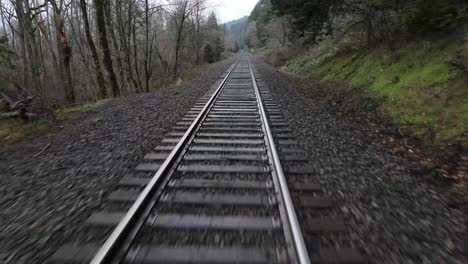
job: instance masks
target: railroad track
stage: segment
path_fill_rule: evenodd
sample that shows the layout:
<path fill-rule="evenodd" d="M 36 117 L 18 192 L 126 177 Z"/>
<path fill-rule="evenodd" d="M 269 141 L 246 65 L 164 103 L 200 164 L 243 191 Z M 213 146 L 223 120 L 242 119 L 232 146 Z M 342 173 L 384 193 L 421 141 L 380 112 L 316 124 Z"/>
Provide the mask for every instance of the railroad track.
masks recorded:
<path fill-rule="evenodd" d="M 78 244 L 65 245 L 49 259 L 49 263 L 284 263 L 311 263 L 293 204 L 299 204 L 312 210 L 319 210 L 332 206 L 329 198 L 315 196 L 320 190 L 318 185 L 304 181 L 291 187 L 300 191 L 301 196 L 293 199 L 288 188 L 286 175 L 305 175 L 310 173 L 304 165 L 304 155 L 298 150 L 278 107 L 271 98 L 267 89 L 259 87 L 255 72 L 247 56 L 242 56 L 168 134 L 161 144 L 154 149 L 136 169 L 141 173 L 122 179 L 117 190 L 108 196 L 110 208 L 91 215 L 86 222 L 93 234 L 83 236 Z M 342 252 L 313 253 L 312 262 L 335 262 L 329 260 L 342 260 L 347 263 L 358 263 L 360 259 L 356 253 L 346 250 Z M 342 221 L 323 218 L 313 220 L 312 233 L 342 230 Z M 284 167 L 281 163 L 280 155 L 289 165 Z M 303 198 L 303 192 L 311 194 Z"/>

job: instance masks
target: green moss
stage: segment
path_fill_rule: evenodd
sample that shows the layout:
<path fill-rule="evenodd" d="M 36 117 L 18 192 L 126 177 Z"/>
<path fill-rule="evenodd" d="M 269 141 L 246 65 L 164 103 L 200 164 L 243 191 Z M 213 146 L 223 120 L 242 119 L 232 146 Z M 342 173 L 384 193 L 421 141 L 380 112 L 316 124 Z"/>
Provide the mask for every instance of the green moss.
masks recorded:
<path fill-rule="evenodd" d="M 324 80 L 338 80 L 348 82 L 354 86 L 366 86 L 372 95 L 369 99 L 363 98 L 363 109 L 381 111 L 391 117 L 396 122 L 410 127 L 416 135 L 438 142 L 464 140 L 462 135 L 468 131 L 468 97 L 466 93 L 468 85 L 468 78 L 461 71 L 450 66 L 449 62 L 455 59 L 468 64 L 468 45 L 415 43 L 395 52 L 379 49 L 372 51 L 322 52 L 315 50 L 310 51 L 307 55 L 290 61 L 286 64 L 285 69 L 290 72 L 299 76 L 312 77 L 318 76 Z M 377 98 L 387 98 L 387 100 L 381 100 Z"/>
<path fill-rule="evenodd" d="M 9 119 L 5 120 L 0 120 L 0 140 L 1 150 L 6 149 L 9 145 L 17 142 L 29 136 L 36 135 L 41 132 L 45 130 L 50 126 L 50 122 L 46 120 L 39 120 L 28 122 L 26 122 L 20 119 Z"/>
<path fill-rule="evenodd" d="M 111 101 L 111 99 L 103 99 L 96 102 L 77 106 L 70 107 L 59 110 L 56 112 L 56 116 L 58 120 L 63 120 L 68 118 L 74 115 L 91 111 Z"/>

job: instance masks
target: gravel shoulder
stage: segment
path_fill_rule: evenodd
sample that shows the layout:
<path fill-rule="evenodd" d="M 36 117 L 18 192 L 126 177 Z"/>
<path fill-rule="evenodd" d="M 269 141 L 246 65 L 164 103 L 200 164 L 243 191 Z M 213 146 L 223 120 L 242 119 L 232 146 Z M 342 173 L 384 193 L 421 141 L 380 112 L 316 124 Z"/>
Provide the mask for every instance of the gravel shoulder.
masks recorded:
<path fill-rule="evenodd" d="M 178 87 L 167 87 L 153 93 L 117 99 L 93 111 L 81 115 L 64 122 L 61 128 L 54 129 L 51 133 L 18 143 L 15 147 L 0 154 L 0 263 L 41 263 L 73 235 L 94 209 L 99 208 L 108 193 L 122 177 L 133 171 L 144 155 L 150 151 L 162 138 L 167 130 L 175 124 L 216 81 L 221 74 L 232 64 L 232 59 L 217 64 L 191 82 Z M 48 144 L 51 144 L 42 154 L 36 157 Z"/>
<path fill-rule="evenodd" d="M 351 119 L 338 115 L 328 106 L 318 99 L 307 97 L 298 88 L 300 83 L 267 64 L 260 59 L 255 59 L 255 65 L 269 87 L 295 134 L 301 146 L 308 154 L 309 164 L 314 170 L 316 179 L 322 186 L 325 192 L 334 198 L 337 208 L 337 213 L 345 217 L 348 231 L 338 239 L 357 247 L 371 263 L 466 263 L 468 254 L 467 209 L 463 202 L 463 195 L 453 189 L 428 183 L 427 177 L 414 176 L 411 172 L 415 164 L 392 155 L 375 139 L 370 128 L 362 124 L 354 123 Z"/>

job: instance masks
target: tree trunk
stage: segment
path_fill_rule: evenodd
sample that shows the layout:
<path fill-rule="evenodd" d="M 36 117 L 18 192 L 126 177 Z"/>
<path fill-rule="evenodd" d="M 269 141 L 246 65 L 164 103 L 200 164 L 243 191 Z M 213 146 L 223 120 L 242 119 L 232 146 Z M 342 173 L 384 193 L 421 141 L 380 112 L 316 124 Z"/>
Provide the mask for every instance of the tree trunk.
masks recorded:
<path fill-rule="evenodd" d="M 99 92 L 99 96 L 101 99 L 107 97 L 107 89 L 104 77 L 102 70 L 98 52 L 97 51 L 94 41 L 91 34 L 90 29 L 88 15 L 87 11 L 86 0 L 80 0 L 80 6 L 84 24 L 84 28 L 89 48 L 90 48 L 92 57 L 95 65 L 96 71 L 96 75 L 98 86 Z"/>
<path fill-rule="evenodd" d="M 462 22 L 461 29 L 462 33 L 461 33 L 463 41 L 468 42 L 468 22 L 466 18 L 468 17 L 468 15 L 466 12 L 468 9 L 466 2 L 466 0 L 458 0 L 459 16 L 465 19 Z"/>
<path fill-rule="evenodd" d="M 166 60 L 163 57 L 160 51 L 158 46 L 156 46 L 155 49 L 155 51 L 162 66 L 164 71 L 170 76 L 171 72 L 171 70 L 170 66 Z"/>
<path fill-rule="evenodd" d="M 4 14 L 3 5 L 2 1 L 0 0 L 0 13 L 1 19 L 3 30 L 4 33 L 8 40 L 8 36 L 6 28 L 6 23 L 4 18 Z M 9 66 L 11 63 L 11 57 L 10 53 L 7 53 L 7 59 Z"/>
<path fill-rule="evenodd" d="M 374 48 L 374 37 L 372 20 L 372 16 L 369 12 L 366 16 L 366 24 L 367 30 L 366 28 L 367 34 L 367 48 L 370 49 Z"/>
<path fill-rule="evenodd" d="M 54 23 L 56 31 L 56 35 L 58 51 L 60 61 L 62 65 L 60 72 L 64 87 L 66 100 L 69 103 L 75 103 L 75 92 L 73 87 L 71 69 L 71 65 L 72 49 L 70 45 L 66 34 L 64 28 L 64 21 L 62 17 L 62 10 L 57 4 L 55 0 L 49 0 L 52 5 L 54 13 Z"/>
<path fill-rule="evenodd" d="M 149 82 L 150 78 L 149 65 L 149 28 L 150 24 L 149 19 L 149 4 L 148 0 L 145 0 L 145 48 L 144 65 L 144 69 L 145 77 L 144 75 L 145 81 L 144 79 L 145 83 L 144 84 L 146 92 L 149 92 Z"/>
<path fill-rule="evenodd" d="M 138 56 L 138 52 L 137 33 L 137 27 L 136 23 L 137 23 L 136 19 L 134 19 L 132 25 L 132 30 L 133 50 L 133 56 L 132 56 L 134 60 L 135 70 L 137 85 L 137 89 L 139 92 L 143 92 L 143 88 L 142 88 L 140 71 L 139 67 Z"/>
<path fill-rule="evenodd" d="M 175 60 L 173 70 L 173 80 L 177 80 L 176 79 L 178 75 L 178 68 L 179 54 L 181 46 L 183 29 L 184 29 L 184 24 L 187 17 L 187 13 L 186 15 L 187 10 L 188 0 L 187 0 L 182 3 L 181 11 L 180 9 L 180 21 L 178 25 L 177 26 L 177 35 L 175 49 Z M 179 19 L 177 16 L 176 18 L 176 22 L 178 18 Z"/>
<path fill-rule="evenodd" d="M 27 46 L 28 36 L 29 32 L 28 32 L 26 24 L 27 24 L 24 9 L 23 0 L 18 0 L 15 5 L 16 15 L 17 13 L 18 27 L 18 33 L 20 40 L 20 51 L 22 59 L 23 65 L 23 85 L 27 87 L 30 85 L 30 66 Z"/>
<path fill-rule="evenodd" d="M 115 53 L 113 57 L 116 59 L 117 66 L 116 66 L 120 71 L 122 74 L 123 65 L 120 52 L 121 49 L 119 48 L 117 38 L 115 34 L 114 25 L 114 21 L 112 16 L 111 9 L 112 8 L 111 3 L 113 1 L 106 1 L 104 5 L 104 11 L 106 24 L 108 31 L 107 33 L 109 38 L 112 40 L 112 44 Z M 116 76 L 117 81 L 118 81 L 121 93 L 124 91 L 124 87 L 126 87 L 124 80 L 124 78 L 122 78 L 123 74 Z M 129 3 L 131 2 L 127 0 Z"/>
<path fill-rule="evenodd" d="M 282 36 L 281 45 L 283 47 L 285 47 L 287 42 L 287 27 L 286 22 L 283 17 L 283 19 L 279 22 L 281 23 L 282 30 L 281 34 L 282 32 Z"/>
<path fill-rule="evenodd" d="M 201 33 L 200 31 L 201 25 L 200 25 L 202 17 L 201 12 L 201 7 L 202 1 L 197 1 L 196 5 L 195 14 L 195 23 L 193 23 L 195 27 L 195 40 L 196 56 L 196 60 L 195 64 L 198 65 L 201 63 L 200 53 L 201 45 L 202 47 L 201 38 Z"/>
<path fill-rule="evenodd" d="M 97 26 L 101 47 L 104 55 L 104 62 L 108 77 L 111 83 L 112 91 L 114 96 L 120 96 L 120 90 L 118 85 L 116 76 L 114 70 L 108 42 L 105 21 L 104 0 L 94 0 L 95 9 Z"/>
<path fill-rule="evenodd" d="M 121 48 L 124 58 L 124 62 L 127 68 L 127 80 L 132 83 L 135 93 L 139 93 L 138 83 L 134 75 L 133 65 L 131 60 L 132 56 L 131 44 L 132 36 L 132 28 L 131 24 L 132 18 L 132 6 L 131 2 L 128 2 L 127 12 L 125 16 L 122 10 L 120 0 L 117 3 L 117 18 L 118 32 L 120 36 L 120 42 Z M 125 21 L 124 16 L 126 19 Z"/>
<path fill-rule="evenodd" d="M 42 93 L 41 76 L 41 72 L 37 56 L 38 52 L 38 46 L 36 40 L 35 31 L 32 25 L 32 17 L 30 7 L 28 1 L 22 0 L 17 0 L 15 6 L 18 20 L 20 37 L 21 46 L 24 66 L 24 87 L 33 87 L 36 93 Z"/>

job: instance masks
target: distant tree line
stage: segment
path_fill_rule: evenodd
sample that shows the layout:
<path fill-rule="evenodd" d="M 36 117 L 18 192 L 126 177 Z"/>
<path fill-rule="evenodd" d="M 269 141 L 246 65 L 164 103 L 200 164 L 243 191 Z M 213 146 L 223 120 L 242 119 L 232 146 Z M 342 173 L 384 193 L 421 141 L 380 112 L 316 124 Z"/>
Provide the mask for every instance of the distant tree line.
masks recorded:
<path fill-rule="evenodd" d="M 241 49 L 245 49 L 246 39 L 247 37 L 246 32 L 246 28 L 249 22 L 249 18 L 250 17 L 246 16 L 239 19 L 225 23 L 224 26 L 225 39 L 226 49 L 232 52 L 237 53 Z"/>
<path fill-rule="evenodd" d="M 387 1 L 379 0 L 330 0 L 326 1 L 318 0 L 260 0 L 250 16 L 250 22 L 247 28 L 248 37 L 247 42 L 250 47 L 258 48 L 267 45 L 285 46 L 289 43 L 298 41 L 307 45 L 313 45 L 330 36 L 344 35 L 355 40 L 368 48 L 374 48 L 380 45 L 385 45 L 393 49 L 397 44 L 415 39 L 431 39 L 450 34 L 461 39 L 467 38 L 467 16 L 468 0 L 410 0 L 406 1 L 394 0 Z"/>
<path fill-rule="evenodd" d="M 158 84 L 177 79 L 187 69 L 196 65 L 220 60 L 224 48 L 223 29 L 218 23 L 216 15 L 210 11 L 205 0 L 25 0 L 0 0 L 0 13 L 2 25 L 0 29 L 0 100 L 11 109 L 13 104 L 28 97 L 38 108 L 92 101 L 102 98 L 147 92 L 151 91 Z"/>

